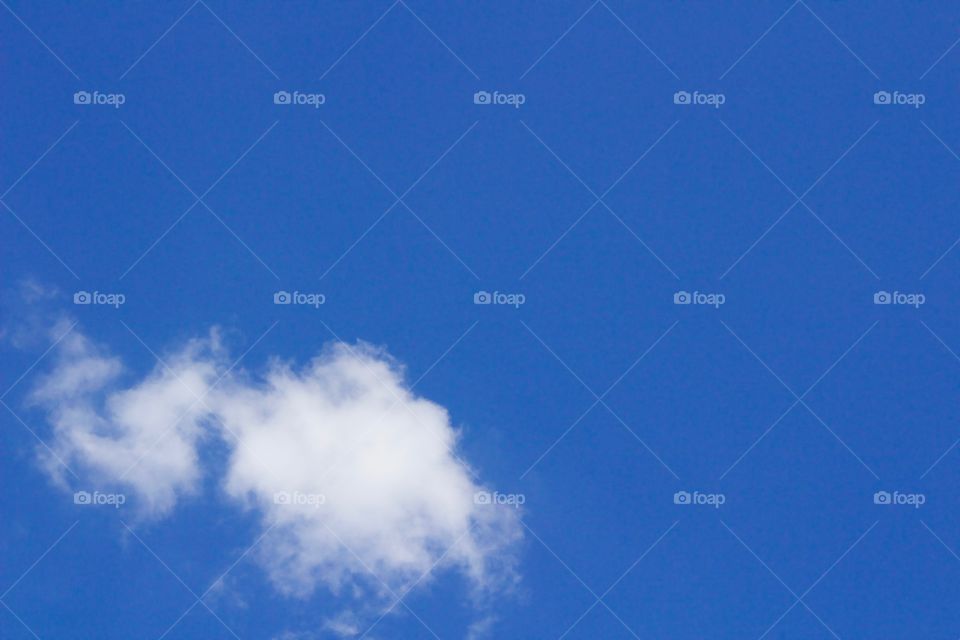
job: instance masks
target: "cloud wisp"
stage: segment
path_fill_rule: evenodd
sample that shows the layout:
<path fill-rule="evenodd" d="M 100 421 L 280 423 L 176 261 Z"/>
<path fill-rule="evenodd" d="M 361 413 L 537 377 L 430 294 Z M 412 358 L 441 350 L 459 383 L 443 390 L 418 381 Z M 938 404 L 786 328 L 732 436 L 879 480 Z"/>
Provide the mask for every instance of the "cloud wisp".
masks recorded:
<path fill-rule="evenodd" d="M 33 389 L 29 400 L 45 413 L 52 429 L 51 450 L 41 457 L 49 475 L 65 485 L 61 460 L 91 482 L 125 491 L 146 519 L 171 515 L 180 499 L 197 497 L 212 465 L 204 464 L 206 447 L 212 443 L 225 444 L 228 452 L 218 497 L 258 513 L 264 535 L 255 553 L 273 585 L 284 594 L 306 598 L 320 585 L 333 593 L 383 603 L 428 578 L 434 570 L 455 569 L 467 578 L 479 600 L 516 582 L 514 547 L 522 536 L 518 513 L 514 508 L 474 499 L 483 488 L 456 452 L 458 434 L 445 407 L 418 396 L 409 388 L 400 365 L 384 351 L 365 344 L 332 343 L 301 367 L 274 359 L 260 376 L 234 368 L 217 330 L 181 346 L 144 376 L 132 376 L 120 360 L 75 330 L 57 346 L 54 364 Z"/>

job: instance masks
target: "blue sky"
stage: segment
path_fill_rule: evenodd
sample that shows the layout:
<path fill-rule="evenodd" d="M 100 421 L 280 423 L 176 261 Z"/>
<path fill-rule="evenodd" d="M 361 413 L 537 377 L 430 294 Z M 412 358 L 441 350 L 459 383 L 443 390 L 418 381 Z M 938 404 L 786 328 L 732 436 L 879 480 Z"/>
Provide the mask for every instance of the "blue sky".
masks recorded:
<path fill-rule="evenodd" d="M 467 638 L 758 638 L 957 637 L 960 633 L 960 459 L 958 235 L 960 16 L 952 3 L 747 2 L 355 3 L 38 3 L 3 0 L 0 21 L 5 86 L 0 224 L 2 270 L 0 636 L 7 638 Z M 183 389 L 209 400 L 160 467 L 152 445 L 132 457 L 120 444 L 153 441 L 151 427 L 168 408 L 194 406 Z M 330 498 L 317 511 L 283 510 L 271 479 L 298 471 L 296 482 Z M 352 503 L 328 483 L 325 466 L 368 428 L 374 436 L 353 443 L 369 456 L 330 473 L 354 490 Z M 123 505 L 74 504 L 77 490 L 123 497 Z M 372 419 L 383 388 L 412 402 Z M 337 546 L 295 535 L 341 525 Z M 94 431 L 109 445 L 99 457 L 79 444 Z M 474 489 L 524 504 L 477 505 Z M 111 411 L 131 398 L 121 441 Z M 299 391 L 349 408 L 290 400 Z M 123 371 L 93 384 L 110 362 L 122 362 Z M 471 522 L 465 542 L 447 525 Z M 415 479 L 423 491 L 389 492 Z M 265 472 L 244 451 L 270 458 Z M 286 362 L 290 377 L 270 378 Z"/>

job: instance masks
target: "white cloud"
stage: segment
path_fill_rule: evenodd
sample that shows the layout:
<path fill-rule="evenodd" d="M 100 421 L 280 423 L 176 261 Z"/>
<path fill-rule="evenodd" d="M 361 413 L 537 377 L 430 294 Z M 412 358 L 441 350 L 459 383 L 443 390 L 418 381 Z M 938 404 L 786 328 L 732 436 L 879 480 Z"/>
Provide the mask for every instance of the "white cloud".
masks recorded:
<path fill-rule="evenodd" d="M 83 477 L 126 490 L 148 517 L 169 514 L 180 498 L 198 493 L 204 473 L 202 442 L 217 437 L 227 444 L 230 456 L 221 484 L 224 497 L 259 513 L 265 534 L 255 552 L 275 587 L 286 595 L 307 596 L 319 585 L 344 596 L 360 596 L 382 606 L 433 569 L 455 568 L 468 578 L 477 595 L 490 594 L 515 580 L 513 546 L 521 536 L 517 510 L 504 505 L 474 504 L 474 493 L 483 489 L 466 464 L 455 453 L 458 435 L 445 408 L 416 395 L 406 386 L 401 367 L 384 352 L 365 345 L 332 344 L 304 367 L 274 362 L 261 378 L 229 368 L 229 359 L 215 331 L 206 339 L 190 342 L 143 378 L 125 382 L 123 365 L 75 331 L 61 342 L 53 370 L 36 386 L 31 399 L 46 410 L 53 428 L 52 450 Z M 45 462 L 53 475 L 59 463 L 52 459 Z"/>
<path fill-rule="evenodd" d="M 52 447 L 55 457 L 42 450 L 44 464 L 56 479 L 63 481 L 61 460 L 98 484 L 123 486 L 140 500 L 142 511 L 152 515 L 163 515 L 173 508 L 179 496 L 196 492 L 201 474 L 197 445 L 204 433 L 202 424 L 206 418 L 206 408 L 197 400 L 215 379 L 217 367 L 205 354 L 218 345 L 215 336 L 204 342 L 192 342 L 169 363 L 170 370 L 158 368 L 137 383 L 124 387 L 120 381 L 124 370 L 121 360 L 104 353 L 75 329 L 58 343 L 55 369 L 43 377 L 31 394 L 31 401 L 45 407 L 54 432 Z"/>

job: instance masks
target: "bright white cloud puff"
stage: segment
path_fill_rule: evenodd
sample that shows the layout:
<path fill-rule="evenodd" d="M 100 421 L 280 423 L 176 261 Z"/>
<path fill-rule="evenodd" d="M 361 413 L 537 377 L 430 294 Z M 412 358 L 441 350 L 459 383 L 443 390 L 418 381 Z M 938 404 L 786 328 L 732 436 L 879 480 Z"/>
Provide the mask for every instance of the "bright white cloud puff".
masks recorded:
<path fill-rule="evenodd" d="M 384 352 L 366 345 L 332 344 L 302 368 L 274 362 L 261 378 L 230 368 L 230 358 L 214 329 L 207 338 L 189 342 L 144 377 L 131 380 L 122 363 L 75 330 L 58 345 L 54 365 L 33 390 L 31 400 L 46 412 L 54 433 L 43 461 L 51 476 L 65 482 L 61 460 L 87 480 L 127 492 L 147 517 L 161 517 L 173 511 L 180 498 L 198 494 L 204 477 L 203 444 L 215 440 L 225 443 L 230 453 L 221 489 L 228 499 L 260 513 L 264 535 L 255 552 L 274 585 L 283 593 L 306 597 L 320 584 L 335 593 L 372 595 L 387 601 L 433 569 L 453 568 L 466 575 L 478 596 L 511 586 L 515 579 L 513 546 L 522 537 L 517 510 L 508 506 L 475 502 L 474 495 L 483 490 L 464 461 L 455 454 L 457 434 L 444 407 L 413 394 L 405 383 L 401 367 Z"/>

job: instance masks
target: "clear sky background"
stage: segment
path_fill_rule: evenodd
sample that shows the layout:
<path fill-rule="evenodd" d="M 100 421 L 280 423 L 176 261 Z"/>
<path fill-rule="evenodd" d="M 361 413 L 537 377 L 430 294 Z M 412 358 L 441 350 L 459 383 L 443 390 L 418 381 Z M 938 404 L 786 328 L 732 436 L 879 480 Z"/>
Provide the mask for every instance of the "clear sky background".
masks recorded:
<path fill-rule="evenodd" d="M 15 327 L 67 317 L 82 334 L 123 360 L 132 379 L 143 378 L 163 355 L 219 325 L 246 372 L 263 371 L 272 357 L 303 364 L 333 340 L 382 346 L 403 365 L 418 394 L 446 408 L 462 436 L 456 450 L 490 490 L 523 496 L 521 540 L 513 545 L 520 583 L 477 610 L 461 572 L 440 568 L 369 632 L 368 638 L 463 638 L 476 621 L 496 618 L 487 638 L 956 638 L 960 633 L 960 374 L 959 121 L 960 13 L 952 2 L 511 2 L 189 3 L 44 3 L 3 0 L 0 21 L 3 78 L 0 243 L 3 303 L 0 435 L 0 638 L 336 638 L 325 622 L 356 603 L 321 586 L 304 599 L 280 594 L 247 550 L 260 533 L 256 515 L 218 498 L 224 455 L 215 443 L 202 448 L 203 486 L 165 518 L 142 517 L 133 498 L 120 509 L 73 504 L 72 491 L 97 488 L 84 476 L 57 487 L 37 459 L 54 428 L 29 396 L 56 359 L 50 336 L 24 345 Z M 279 290 L 323 293 L 323 306 L 274 305 Z M 122 293 L 123 306 L 74 305 L 77 291 Z M 473 304 L 477 291 L 523 294 L 523 306 Z M 274 104 L 277 91 L 324 94 L 322 106 Z M 674 304 L 677 291 L 723 294 L 722 306 Z M 77 91 L 123 94 L 123 105 L 74 104 Z M 477 91 L 523 94 L 523 105 L 474 104 Z M 878 291 L 924 295 L 922 306 L 873 303 Z M 680 91 L 723 95 L 723 105 L 674 103 Z M 722 496 L 722 506 L 674 503 L 682 491 Z M 922 506 L 874 503 L 882 491 L 923 498 Z M 923 105 L 875 103 L 879 90 L 917 102 Z M 25 300 L 26 282 L 45 294 Z"/>

